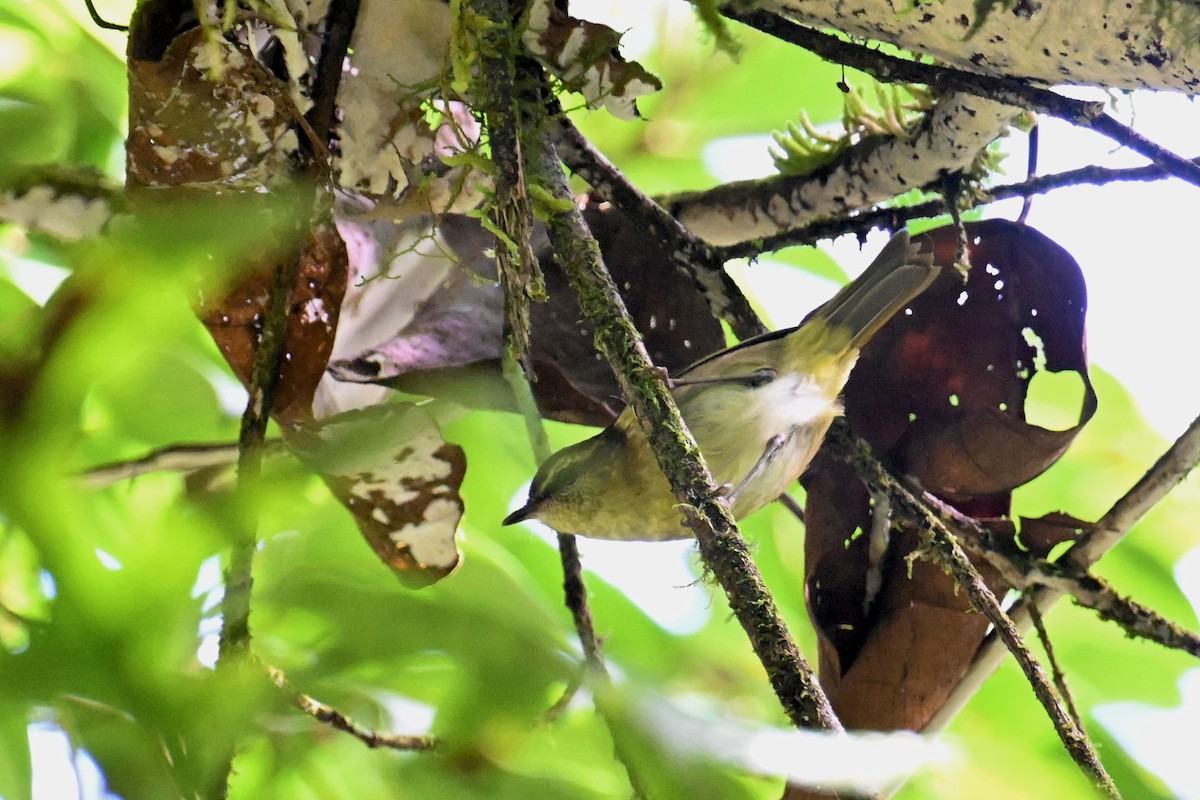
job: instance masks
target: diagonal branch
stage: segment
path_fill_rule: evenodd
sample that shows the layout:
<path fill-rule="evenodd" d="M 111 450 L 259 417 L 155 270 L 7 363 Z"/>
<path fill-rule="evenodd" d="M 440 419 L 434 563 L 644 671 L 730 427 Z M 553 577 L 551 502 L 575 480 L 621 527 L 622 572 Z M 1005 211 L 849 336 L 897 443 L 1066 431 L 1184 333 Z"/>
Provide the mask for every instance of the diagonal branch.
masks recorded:
<path fill-rule="evenodd" d="M 569 211 L 554 214 L 546 221 L 550 240 L 588 319 L 595 325 L 597 343 L 614 371 L 676 495 L 688 527 L 695 533 L 702 558 L 724 588 L 732 609 L 745 630 L 789 718 L 798 726 L 841 729 L 832 709 L 786 627 L 692 439 L 659 370 L 654 367 L 579 211 L 572 206 Z M 531 125 L 521 132 L 531 177 L 561 199 L 572 196 L 560 163 L 543 127 L 548 121 L 542 120 L 542 125 Z"/>
<path fill-rule="evenodd" d="M 272 682 L 289 696 L 291 700 L 301 711 L 319 721 L 356 738 L 372 749 L 381 748 L 403 751 L 423 751 L 432 750 L 437 744 L 437 739 L 431 735 L 399 734 L 375 731 L 360 724 L 340 711 L 296 690 L 286 679 L 280 670 L 268 667 L 267 671 Z"/>
<path fill-rule="evenodd" d="M 662 238 L 666 250 L 676 264 L 691 276 L 717 318 L 725 320 L 740 340 L 767 332 L 765 327 L 738 286 L 723 268 L 723 261 L 708 244 L 695 236 L 661 206 L 626 178 L 603 154 L 598 151 L 564 115 L 556 113 L 557 126 L 554 141 L 559 155 L 571 170 L 588 182 L 601 197 L 617 206 L 627 216 L 640 220 L 651 234 Z"/>
<path fill-rule="evenodd" d="M 1093 563 L 1120 540 L 1138 520 L 1189 474 L 1200 461 L 1200 418 L 1199 416 L 1165 453 L 1129 491 L 1111 507 L 1094 528 L 1067 553 L 1068 565 L 1085 568 Z M 992 637 L 983 644 L 970 670 L 928 727 L 935 731 L 945 726 L 956 713 L 998 667 L 1004 657 L 1004 648 Z M 1027 630 L 1031 623 L 1028 607 L 1033 602 L 1043 614 L 1063 596 L 1063 592 L 1053 588 L 1039 588 L 1020 598 L 1010 611 L 1010 616 L 1021 629 Z"/>
<path fill-rule="evenodd" d="M 827 440 L 867 485 L 882 488 L 922 530 L 929 553 L 953 574 L 957 582 L 964 590 L 973 608 L 987 617 L 994 627 L 996 635 L 1007 651 L 1012 653 L 1044 708 L 1069 754 L 1096 785 L 1110 797 L 1120 797 L 1103 767 L 1091 742 L 1071 717 L 1043 669 L 1026 646 L 1011 617 L 1000 608 L 999 602 L 965 554 L 957 539 L 941 518 L 916 498 L 879 463 L 866 442 L 850 433 L 844 421 L 839 421 L 830 432 Z"/>
<path fill-rule="evenodd" d="M 903 82 L 922 83 L 941 90 L 967 93 L 1064 119 L 1078 126 L 1092 129 L 1149 159 L 1171 174 L 1200 187 L 1200 166 L 1151 141 L 1103 111 L 1104 103 L 1072 99 L 1012 78 L 991 76 L 897 57 L 808 28 L 771 12 L 761 10 L 743 13 L 728 7 L 721 11 L 726 16 L 775 37 L 804 48 L 829 61 L 862 70 L 885 82 Z"/>

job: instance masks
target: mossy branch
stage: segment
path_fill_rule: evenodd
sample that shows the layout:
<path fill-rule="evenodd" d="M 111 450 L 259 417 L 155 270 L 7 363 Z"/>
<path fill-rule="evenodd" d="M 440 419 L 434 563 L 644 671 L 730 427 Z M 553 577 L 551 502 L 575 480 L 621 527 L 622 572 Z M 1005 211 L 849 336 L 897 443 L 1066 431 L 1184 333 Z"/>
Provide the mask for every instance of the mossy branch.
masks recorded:
<path fill-rule="evenodd" d="M 733 611 L 744 628 L 789 718 L 799 727 L 840 730 L 840 725 L 813 673 L 795 643 L 760 575 L 667 388 L 661 371 L 654 366 L 601 257 L 600 250 L 577 209 L 549 217 L 547 227 L 551 244 L 570 281 L 585 317 L 596 327 L 596 344 L 608 360 L 678 500 L 686 525 L 697 537 L 701 556 L 725 591 Z M 562 199 L 571 195 L 561 163 L 548 135 L 551 120 L 545 118 L 523 129 L 521 138 L 530 174 Z"/>
<path fill-rule="evenodd" d="M 853 435 L 845 422 L 840 420 L 831 430 L 827 443 L 868 485 L 882 489 L 921 530 L 927 552 L 949 571 L 965 592 L 973 608 L 987 618 L 1008 651 L 1012 653 L 1049 717 L 1066 750 L 1097 787 L 1109 797 L 1120 797 L 1115 786 L 1100 761 L 1093 744 L 1071 716 L 1047 675 L 1023 641 L 1012 618 L 1002 610 L 997 599 L 966 555 L 957 538 L 943 519 L 918 499 L 880 464 L 865 441 Z"/>

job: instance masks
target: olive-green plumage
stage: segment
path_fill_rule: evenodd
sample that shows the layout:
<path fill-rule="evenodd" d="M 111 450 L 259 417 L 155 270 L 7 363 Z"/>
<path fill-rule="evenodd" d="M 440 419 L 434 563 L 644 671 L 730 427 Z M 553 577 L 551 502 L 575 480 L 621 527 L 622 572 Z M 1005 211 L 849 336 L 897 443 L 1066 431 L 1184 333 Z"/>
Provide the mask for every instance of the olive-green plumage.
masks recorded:
<path fill-rule="evenodd" d="M 927 254 L 917 254 L 904 232 L 894 236 L 871 266 L 798 327 L 750 339 L 694 363 L 675 378 L 674 399 L 718 485 L 729 486 L 734 518 L 743 518 L 779 496 L 808 466 L 832 421 L 842 412 L 838 398 L 865 342 L 930 283 L 938 271 Z M 561 532 L 608 539 L 658 540 L 688 537 L 673 495 L 631 410 L 627 408 L 609 428 L 592 438 L 557 452 L 542 465 L 532 483 L 528 503 L 504 519 L 504 525 L 535 517 Z"/>

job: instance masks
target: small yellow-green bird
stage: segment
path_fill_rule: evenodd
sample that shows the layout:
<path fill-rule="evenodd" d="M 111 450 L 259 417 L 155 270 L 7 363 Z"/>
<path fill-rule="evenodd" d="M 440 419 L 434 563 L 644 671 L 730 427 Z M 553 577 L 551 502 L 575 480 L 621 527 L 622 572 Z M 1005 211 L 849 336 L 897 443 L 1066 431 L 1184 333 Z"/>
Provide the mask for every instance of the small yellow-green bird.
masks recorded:
<path fill-rule="evenodd" d="M 696 362 L 672 380 L 674 399 L 718 485 L 726 488 L 733 516 L 739 520 L 781 495 L 809 464 L 833 420 L 842 412 L 839 396 L 864 344 L 895 314 L 926 288 L 939 272 L 930 255 L 917 252 L 904 231 L 894 236 L 872 264 L 800 326 L 752 338 Z M 527 503 L 504 519 L 505 525 L 535 517 L 562 533 L 617 540 L 664 540 L 690 537 L 671 490 L 632 411 L 627 407 L 610 427 L 590 439 L 558 451 L 541 466 L 533 480 Z"/>

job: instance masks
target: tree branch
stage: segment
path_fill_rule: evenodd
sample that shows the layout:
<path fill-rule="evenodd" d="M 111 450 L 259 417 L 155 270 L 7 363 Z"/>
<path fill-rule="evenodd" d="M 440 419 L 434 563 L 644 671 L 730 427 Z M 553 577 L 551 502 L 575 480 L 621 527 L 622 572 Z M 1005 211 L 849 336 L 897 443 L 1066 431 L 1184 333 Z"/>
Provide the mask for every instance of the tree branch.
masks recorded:
<path fill-rule="evenodd" d="M 708 471 L 658 369 L 652 363 L 581 215 L 572 205 L 571 211 L 553 214 L 546 222 L 551 243 L 579 300 L 583 313 L 596 328 L 596 342 L 612 367 L 681 505 L 686 524 L 695 533 L 703 560 L 724 588 L 732 609 L 745 630 L 789 718 L 798 726 L 841 729 L 829 703 L 783 622 Z M 531 126 L 521 132 L 531 176 L 561 199 L 571 198 L 565 174 L 543 126 Z"/>
<path fill-rule="evenodd" d="M 846 234 L 864 235 L 877 227 L 895 231 L 910 220 L 936 217 L 946 213 L 945 199 L 936 199 L 909 206 L 895 207 L 877 207 L 846 216 L 819 221 L 758 240 L 741 242 L 726 246 L 713 248 L 715 257 L 725 260 L 740 258 L 754 258 L 762 254 L 794 246 L 810 245 L 822 239 L 830 239 Z M 982 190 L 983 195 L 973 207 L 977 208 L 995 202 L 1016 198 L 1024 198 L 1075 185 L 1102 185 L 1122 181 L 1151 181 L 1170 177 L 1169 173 L 1157 164 L 1131 168 L 1110 168 L 1090 166 L 1032 178 L 1019 182 L 990 187 Z M 941 191 L 941 180 L 921 187 L 925 191 Z M 1200 158 L 1191 162 L 1200 166 Z"/>
<path fill-rule="evenodd" d="M 1132 488 L 1116 502 L 1094 527 L 1066 553 L 1065 559 L 1068 565 L 1078 568 L 1090 566 L 1120 541 L 1136 522 L 1189 474 L 1200 461 L 1200 417 L 1198 417 Z M 999 665 L 1003 657 L 1003 650 L 993 638 L 989 638 L 982 646 L 970 670 L 929 727 L 935 731 L 945 725 Z M 1009 611 L 1015 622 L 1025 630 L 1030 625 L 1029 604 L 1035 604 L 1044 615 L 1064 594 L 1057 588 L 1043 587 L 1026 594 Z"/>
<path fill-rule="evenodd" d="M 296 690 L 286 679 L 280 670 L 268 666 L 267 671 L 273 683 L 287 693 L 294 705 L 309 716 L 340 731 L 350 734 L 372 749 L 383 748 L 401 751 L 425 751 L 433 749 L 438 743 L 436 737 L 428 735 L 399 734 L 374 731 L 358 723 L 340 711 Z"/>
<path fill-rule="evenodd" d="M 727 7 L 721 11 L 726 16 L 775 37 L 804 48 L 829 61 L 862 70 L 885 82 L 908 82 L 925 84 L 939 90 L 962 92 L 1061 118 L 1078 126 L 1093 129 L 1154 162 L 1170 174 L 1200 187 L 1200 166 L 1156 144 L 1104 112 L 1104 103 L 1077 100 L 1007 77 L 998 77 L 900 58 L 805 27 L 780 16 L 763 10 L 741 13 Z"/>
<path fill-rule="evenodd" d="M 731 182 L 703 191 L 673 195 L 665 205 L 692 233 L 717 246 L 771 237 L 819 219 L 842 216 L 939 180 L 946 173 L 966 170 L 984 148 L 1008 128 L 1018 109 L 961 92 L 943 95 L 906 136 L 872 135 L 846 147 L 834 160 L 805 175 L 778 175 L 756 180 Z"/>
<path fill-rule="evenodd" d="M 964 590 L 973 608 L 988 618 L 1007 651 L 1013 654 L 1069 754 L 1098 787 L 1110 797 L 1120 797 L 1103 767 L 1089 739 L 1072 719 L 1043 669 L 1027 648 L 1011 618 L 1001 609 L 998 601 L 969 560 L 952 532 L 942 520 L 886 471 L 872 453 L 868 444 L 850 433 L 843 419 L 831 429 L 827 440 L 867 485 L 881 488 L 898 504 L 903 506 L 908 518 L 920 526 L 928 553 L 952 573 L 956 581 Z"/>
<path fill-rule="evenodd" d="M 480 78 L 483 88 L 478 105 L 485 115 L 486 130 L 494 167 L 494 201 L 488 209 L 497 235 L 496 258 L 504 299 L 504 328 L 505 350 L 502 356 L 502 371 L 512 393 L 517 408 L 524 420 L 537 465 L 541 465 L 552 453 L 529 382 L 528 357 L 531 295 L 542 292 L 536 257 L 530 247 L 533 213 L 526 181 L 524 157 L 519 130 L 523 106 L 536 104 L 538 98 L 517 95 L 516 38 L 511 25 L 511 10 L 506 0 L 476 0 L 474 10 L 492 23 L 479 32 Z M 563 570 L 565 603 L 570 612 L 587 662 L 599 675 L 607 675 L 594 629 L 575 536 L 558 533 L 558 544 Z"/>
<path fill-rule="evenodd" d="M 691 277 L 715 316 L 726 321 L 739 339 L 746 339 L 767 331 L 738 286 L 723 268 L 723 262 L 709 245 L 695 236 L 674 217 L 630 181 L 584 137 L 565 115 L 559 113 L 554 116 L 557 125 L 554 141 L 558 153 L 570 169 L 585 180 L 603 198 L 612 203 L 628 216 L 641 221 L 649 232 L 663 240 L 663 249 L 669 253 L 675 264 Z"/>
<path fill-rule="evenodd" d="M 1086 730 L 1067 684 L 1065 675 L 1055 653 L 1041 614 L 1039 614 L 1034 606 L 1031 610 L 1031 618 L 1039 640 L 1050 664 L 1054 682 L 1069 714 L 1080 730 L 1086 734 Z"/>
<path fill-rule="evenodd" d="M 1146 639 L 1165 647 L 1182 650 L 1200 658 L 1200 635 L 1188 631 L 1148 608 L 1120 595 L 1104 581 L 1088 572 L 1065 565 L 1028 558 L 971 518 L 927 492 L 923 492 L 920 497 L 904 495 L 906 501 L 924 505 L 949 525 L 967 549 L 988 561 L 1013 588 L 1023 591 L 1050 588 L 1071 596 L 1080 606 L 1094 610 L 1104 619 L 1118 624 L 1129 636 Z"/>
<path fill-rule="evenodd" d="M 242 417 L 238 443 L 237 482 L 238 518 L 233 534 L 229 559 L 223 578 L 224 592 L 221 605 L 222 621 L 218 643 L 218 669 L 229 669 L 245 662 L 249 655 L 251 636 L 249 624 L 253 578 L 252 569 L 257 542 L 256 491 L 261 468 L 265 435 L 275 397 L 278 372 L 286 348 L 290 291 L 298 264 L 298 255 L 288 263 L 278 264 L 275 269 L 268 308 L 263 316 L 260 336 L 255 351 L 250 381 L 248 402 Z M 226 798 L 235 752 L 232 746 L 214 787 L 215 797 Z"/>
<path fill-rule="evenodd" d="M 337 94 L 345 61 L 357 22 L 361 0 L 330 0 L 328 12 L 325 17 L 325 35 L 313 80 L 311 95 L 314 104 L 305 117 L 321 143 L 328 147 L 335 123 Z"/>
<path fill-rule="evenodd" d="M 741 8 L 766 8 L 817 28 L 836 28 L 851 36 L 888 42 L 908 51 L 925 53 L 962 70 L 991 75 L 1010 75 L 1045 84 L 1066 83 L 1128 89 L 1149 88 L 1194 93 L 1200 82 L 1200 63 L 1194 43 L 1194 33 L 1200 25 L 1200 9 L 1189 3 L 1112 3 L 1105 0 L 1080 0 L 1072 4 L 1052 3 L 981 4 L 974 0 L 947 0 L 910 9 L 911 13 L 898 13 L 894 0 L 747 0 Z"/>

